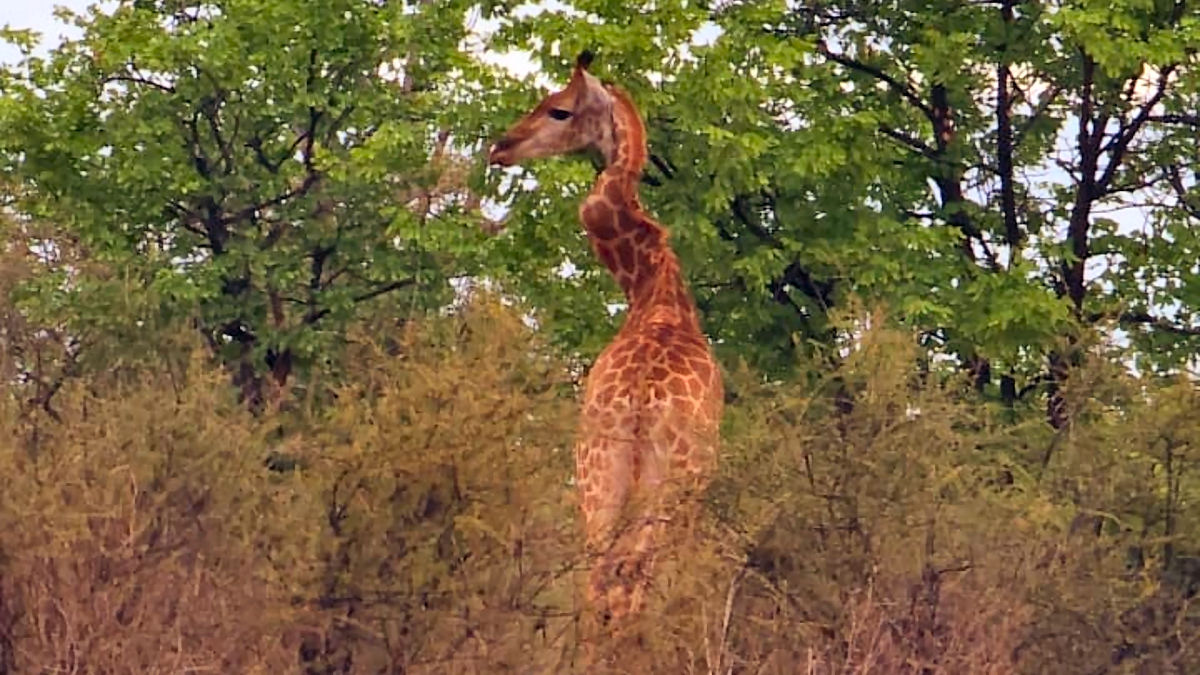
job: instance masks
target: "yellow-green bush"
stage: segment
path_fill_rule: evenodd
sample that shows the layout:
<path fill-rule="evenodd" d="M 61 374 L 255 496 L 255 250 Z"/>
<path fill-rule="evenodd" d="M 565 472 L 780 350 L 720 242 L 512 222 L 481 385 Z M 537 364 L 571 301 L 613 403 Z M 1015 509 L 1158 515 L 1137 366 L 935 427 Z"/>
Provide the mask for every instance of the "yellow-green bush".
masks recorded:
<path fill-rule="evenodd" d="M 469 308 L 465 317 L 409 327 L 390 345 L 374 341 L 357 343 L 347 356 L 346 383 L 336 390 L 336 403 L 321 414 L 293 452 L 300 468 L 292 480 L 317 520 L 305 555 L 287 568 L 308 570 L 309 598 L 325 610 L 320 644 L 329 665 L 350 655 L 365 673 L 397 667 L 463 672 L 524 671 L 533 661 L 559 671 L 559 651 L 570 657 L 574 610 L 573 573 L 577 562 L 576 511 L 567 478 L 572 474 L 571 442 L 575 408 L 572 384 L 561 365 L 541 350 L 514 313 L 484 301 Z"/>
<path fill-rule="evenodd" d="M 542 345 L 512 309 L 481 299 L 458 314 L 351 334 L 349 351 L 329 368 L 337 381 L 257 418 L 243 411 L 223 374 L 197 354 L 188 365 L 93 374 L 71 379 L 54 398 L 55 418 L 7 394 L 0 404 L 0 672 L 173 673 L 192 670 L 234 673 L 563 673 L 580 671 L 580 571 L 586 568 L 571 478 L 577 392 L 574 372 Z M 1195 574 L 1198 396 L 1190 381 L 1156 387 L 1097 361 L 1078 370 L 1067 393 L 1075 421 L 1060 434 L 979 403 L 953 374 L 918 372 L 914 342 L 903 332 L 864 330 L 835 371 L 817 373 L 812 386 L 767 382 L 747 371 L 731 371 L 720 474 L 706 497 L 706 517 L 686 551 L 664 552 L 660 582 L 643 622 L 643 646 L 618 655 L 625 672 L 766 673 L 992 673 L 1197 672 Z"/>
<path fill-rule="evenodd" d="M 1188 600 L 1200 579 L 1184 550 L 1196 551 L 1196 514 L 1184 515 L 1188 496 L 1200 494 L 1195 474 L 1200 403 L 1193 383 L 1154 388 L 1101 358 L 1080 368 L 1067 394 L 1077 422 L 1062 434 L 1051 433 L 1039 420 L 1014 424 L 1011 412 L 982 406 L 955 374 L 920 373 L 914 340 L 892 329 L 865 330 L 836 370 L 823 373 L 814 389 L 761 381 L 744 371 L 731 377 L 740 401 L 727 412 L 722 474 L 710 494 L 715 559 L 703 586 L 682 591 L 694 600 L 689 617 L 669 611 L 653 618 L 688 655 L 678 672 L 847 673 L 993 673 L 1198 672 L 1200 617 Z M 1168 446 L 1174 454 L 1173 569 L 1148 551 L 1162 552 Z M 1129 548 L 1146 552 L 1147 560 L 1136 570 L 1129 569 Z"/>
<path fill-rule="evenodd" d="M 229 672 L 278 672 L 288 661 L 278 647 L 278 600 L 256 548 L 284 524 L 257 452 L 262 446 L 260 428 L 227 397 L 223 380 L 197 366 L 184 387 L 174 390 L 163 376 L 149 375 L 130 383 L 69 383 L 55 401 L 62 422 L 32 426 L 7 405 L 0 423 L 0 473 L 6 480 L 0 499 L 0 614 L 7 624 L 4 662 L 13 672 L 174 673 L 206 668 Z"/>
<path fill-rule="evenodd" d="M 18 672 L 171 673 L 192 669 L 222 672 L 338 672 L 352 663 L 359 673 L 394 668 L 494 672 L 505 663 L 523 671 L 534 654 L 552 667 L 573 657 L 575 512 L 569 487 L 573 394 L 564 369 L 539 349 L 515 314 L 483 302 L 462 317 L 423 324 L 391 338 L 389 348 L 365 341 L 354 346 L 334 403 L 315 414 L 255 419 L 239 408 L 222 375 L 197 359 L 184 378 L 153 372 L 129 381 L 100 377 L 67 385 L 55 401 L 61 424 L 40 421 L 35 439 L 28 415 L 5 397 L 0 465 L 8 487 L 0 495 L 0 617 L 4 622 L 1 662 Z"/>

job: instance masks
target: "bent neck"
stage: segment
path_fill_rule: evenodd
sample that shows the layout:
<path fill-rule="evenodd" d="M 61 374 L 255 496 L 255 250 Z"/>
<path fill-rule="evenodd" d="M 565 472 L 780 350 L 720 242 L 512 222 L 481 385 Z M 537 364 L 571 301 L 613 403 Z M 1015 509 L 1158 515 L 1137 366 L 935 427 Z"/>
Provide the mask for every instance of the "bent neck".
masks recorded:
<path fill-rule="evenodd" d="M 612 121 L 611 132 L 605 134 L 606 139 L 612 139 L 601 150 L 605 157 L 606 164 L 605 173 L 630 174 L 640 177 L 648 157 L 645 128 L 635 104 L 624 90 L 614 85 L 606 85 L 605 90 L 611 99 Z M 636 193 L 636 182 L 634 186 Z"/>
<path fill-rule="evenodd" d="M 632 101 L 625 92 L 611 84 L 605 88 L 612 99 L 612 131 L 603 135 L 612 142 L 603 144 L 600 149 L 605 155 L 606 167 L 598 177 L 590 194 L 581 206 L 580 216 L 596 253 L 622 288 L 630 305 L 626 328 L 635 327 L 645 322 L 674 324 L 698 331 L 699 327 L 694 303 L 687 289 L 675 254 L 669 245 L 667 231 L 642 211 L 638 195 L 641 174 L 648 156 L 644 126 Z"/>

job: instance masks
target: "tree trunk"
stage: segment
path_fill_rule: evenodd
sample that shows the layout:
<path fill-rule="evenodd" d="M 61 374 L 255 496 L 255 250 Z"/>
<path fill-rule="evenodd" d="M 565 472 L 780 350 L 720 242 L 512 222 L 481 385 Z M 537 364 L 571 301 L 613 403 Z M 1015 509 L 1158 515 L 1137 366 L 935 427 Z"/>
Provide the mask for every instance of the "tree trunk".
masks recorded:
<path fill-rule="evenodd" d="M 239 402 L 247 407 L 250 412 L 257 416 L 269 411 L 278 410 L 287 401 L 288 383 L 292 370 L 292 355 L 289 349 L 281 352 L 268 351 L 266 360 L 269 371 L 264 372 L 256 366 L 250 354 L 251 349 L 246 349 L 241 359 L 236 363 L 232 379 L 234 384 L 239 390 Z"/>

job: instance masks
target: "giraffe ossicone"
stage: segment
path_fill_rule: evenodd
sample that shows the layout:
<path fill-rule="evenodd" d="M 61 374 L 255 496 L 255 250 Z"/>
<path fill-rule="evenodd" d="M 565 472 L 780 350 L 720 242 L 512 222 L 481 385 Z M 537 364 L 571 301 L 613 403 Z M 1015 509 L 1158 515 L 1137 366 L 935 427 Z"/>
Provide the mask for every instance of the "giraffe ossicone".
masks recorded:
<path fill-rule="evenodd" d="M 589 552 L 596 558 L 588 582 L 588 599 L 599 618 L 613 631 L 643 608 L 657 555 L 695 509 L 696 496 L 706 487 L 716 469 L 723 396 L 722 380 L 666 230 L 640 208 L 638 185 L 647 157 L 645 128 L 633 102 L 622 88 L 603 83 L 587 71 L 594 57 L 587 51 L 580 54 L 567 87 L 546 97 L 491 147 L 488 163 L 507 166 L 538 158 L 566 154 L 593 148 L 603 154 L 606 165 L 578 212 L 594 251 L 624 291 L 629 307 L 625 323 L 588 372 L 576 449 L 576 475 Z"/>

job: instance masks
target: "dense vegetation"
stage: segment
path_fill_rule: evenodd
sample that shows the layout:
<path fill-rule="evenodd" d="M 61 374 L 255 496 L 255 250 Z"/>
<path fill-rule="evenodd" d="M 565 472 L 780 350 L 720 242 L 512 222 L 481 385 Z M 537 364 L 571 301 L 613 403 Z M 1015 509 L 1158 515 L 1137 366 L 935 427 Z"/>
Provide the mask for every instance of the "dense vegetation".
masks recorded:
<path fill-rule="evenodd" d="M 586 366 L 622 320 L 619 291 L 591 258 L 574 213 L 595 169 L 582 157 L 501 173 L 482 167 L 481 147 L 534 101 L 539 88 L 492 65 L 498 52 L 525 49 L 547 77 L 560 78 L 579 49 L 594 48 L 600 73 L 627 86 L 646 114 L 653 158 L 642 187 L 646 205 L 669 226 L 727 375 L 722 465 L 691 550 L 672 554 L 647 620 L 648 650 L 622 656 L 630 672 L 785 673 L 1187 673 L 1200 671 L 1200 396 L 1192 372 L 1200 329 L 1200 187 L 1197 183 L 1200 9 L 1186 2 L 688 2 L 552 4 L 274 0 L 122 0 L 112 11 L 72 17 L 84 34 L 39 57 L 27 32 L 3 31 L 27 56 L 0 77 L 0 672 L 569 672 L 578 665 L 582 548 L 570 475 L 576 396 Z"/>

